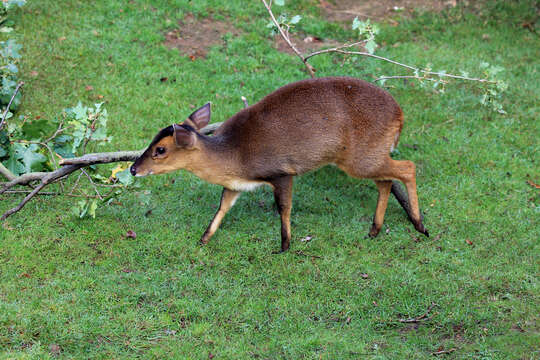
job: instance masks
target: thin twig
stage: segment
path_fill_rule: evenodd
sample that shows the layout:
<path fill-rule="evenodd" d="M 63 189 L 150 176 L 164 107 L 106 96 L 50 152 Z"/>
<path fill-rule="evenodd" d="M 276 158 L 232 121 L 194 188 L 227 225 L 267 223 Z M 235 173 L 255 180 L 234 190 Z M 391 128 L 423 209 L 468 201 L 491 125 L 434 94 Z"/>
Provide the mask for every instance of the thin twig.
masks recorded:
<path fill-rule="evenodd" d="M 373 80 L 374 82 L 391 79 L 415 79 L 420 80 L 437 81 L 436 79 L 423 77 L 416 76 L 412 75 L 408 76 L 409 75 L 406 75 L 402 76 L 383 76 Z"/>
<path fill-rule="evenodd" d="M 84 195 L 70 194 L 59 192 L 40 192 L 35 194 L 35 196 L 64 196 L 82 198 L 93 198 L 98 199 L 98 195 Z M 8 190 L 3 193 L 6 194 L 28 194 L 32 192 L 31 190 Z"/>
<path fill-rule="evenodd" d="M 14 213 L 18 211 L 33 197 L 44 187 L 48 184 L 43 182 L 40 184 L 30 193 L 15 207 L 5 212 L 0 218 L 0 220 L 4 220 L 8 217 Z"/>
<path fill-rule="evenodd" d="M 432 302 L 424 314 L 421 315 L 413 318 L 403 319 L 399 319 L 398 321 L 402 323 L 416 323 L 428 321 L 436 314 L 432 314 L 432 315 L 428 317 L 431 311 L 437 304 Z"/>
<path fill-rule="evenodd" d="M 456 348 L 452 348 L 448 350 L 441 350 L 434 352 L 430 353 L 435 356 L 444 354 L 448 354 L 453 352 L 457 350 Z"/>
<path fill-rule="evenodd" d="M 5 194 L 28 194 L 32 192 L 31 190 L 8 190 L 3 193 Z M 36 195 L 61 195 L 61 193 L 53 192 L 41 192 Z"/>
<path fill-rule="evenodd" d="M 85 170 L 81 168 L 81 172 L 87 177 L 90 182 L 90 183 L 93 187 L 97 195 L 100 200 L 103 200 L 103 198 L 100 193 L 92 179 L 89 175 Z"/>
<path fill-rule="evenodd" d="M 304 57 L 305 61 L 312 57 L 322 54 L 326 53 L 335 52 L 339 50 L 352 47 L 357 46 L 368 41 L 368 39 L 349 44 L 345 44 L 337 47 L 321 50 L 312 53 Z"/>
<path fill-rule="evenodd" d="M 63 127 L 63 120 L 62 120 L 56 130 L 50 137 L 43 141 L 46 143 L 47 143 L 54 139 L 58 135 L 62 132 L 68 129 L 70 127 Z"/>
<path fill-rule="evenodd" d="M 2 119 L 0 122 L 0 130 L 2 129 L 5 123 L 6 117 L 10 107 L 13 101 L 19 90 L 24 84 L 24 82 L 20 82 L 17 86 L 3 114 Z"/>
<path fill-rule="evenodd" d="M 261 0 L 268 12 L 274 24 L 277 28 L 282 37 L 286 42 L 289 46 L 302 61 L 306 67 L 311 77 L 314 78 L 315 76 L 315 69 L 307 61 L 307 60 L 291 41 L 288 35 L 288 30 L 287 34 L 276 19 L 271 9 L 271 7 L 265 0 Z"/>
<path fill-rule="evenodd" d="M 298 255 L 299 255 L 313 258 L 322 259 L 322 257 L 317 255 L 307 254 L 301 251 L 302 250 L 298 250 L 294 252 Z"/>
<path fill-rule="evenodd" d="M 77 178 L 73 186 L 68 194 L 68 195 L 72 195 L 75 190 L 77 187 L 79 183 L 81 176 L 82 178 L 83 173 L 81 171 L 77 177 Z"/>
<path fill-rule="evenodd" d="M 370 57 L 374 58 L 394 64 L 403 67 L 413 71 L 422 73 L 428 75 L 433 75 L 441 77 L 446 77 L 464 80 L 481 82 L 490 83 L 495 83 L 497 82 L 488 79 L 476 78 L 472 78 L 464 76 L 443 73 L 430 71 L 421 69 L 416 67 L 401 63 L 387 58 L 366 52 L 338 50 L 337 50 L 333 52 L 344 54 L 353 55 L 358 55 Z"/>
<path fill-rule="evenodd" d="M 52 172 L 31 173 L 23 175 L 7 183 L 1 191 L 0 189 L 0 195 L 15 185 L 25 185 L 32 181 L 41 179 L 41 183 L 30 193 L 15 207 L 5 212 L 0 218 L 0 220 L 4 220 L 11 215 L 22 209 L 26 203 L 40 191 L 45 186 L 56 181 L 65 176 L 81 168 L 83 165 L 72 165 L 68 166 L 65 166 Z"/>

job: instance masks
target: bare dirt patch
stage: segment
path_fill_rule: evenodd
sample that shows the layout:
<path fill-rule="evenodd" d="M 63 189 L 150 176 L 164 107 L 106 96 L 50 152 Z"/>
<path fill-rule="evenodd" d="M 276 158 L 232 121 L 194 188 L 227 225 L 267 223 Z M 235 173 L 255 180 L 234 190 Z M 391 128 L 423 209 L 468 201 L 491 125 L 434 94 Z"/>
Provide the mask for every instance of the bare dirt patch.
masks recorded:
<path fill-rule="evenodd" d="M 179 24 L 178 28 L 168 31 L 165 35 L 166 39 L 164 43 L 168 48 L 176 48 L 184 55 L 188 56 L 193 60 L 197 58 L 205 58 L 210 47 L 224 43 L 222 38 L 226 33 L 230 33 L 237 37 L 241 32 L 229 23 L 222 21 L 215 20 L 210 18 L 197 19 L 192 15 L 188 13 Z"/>
<path fill-rule="evenodd" d="M 375 21 L 380 21 L 397 16 L 410 16 L 415 10 L 426 11 L 441 11 L 449 7 L 455 7 L 458 0 L 379 0 L 375 1 L 371 0 L 319 0 L 319 5 L 328 20 L 343 22 L 351 21 L 356 17 L 363 19 L 369 18 Z"/>

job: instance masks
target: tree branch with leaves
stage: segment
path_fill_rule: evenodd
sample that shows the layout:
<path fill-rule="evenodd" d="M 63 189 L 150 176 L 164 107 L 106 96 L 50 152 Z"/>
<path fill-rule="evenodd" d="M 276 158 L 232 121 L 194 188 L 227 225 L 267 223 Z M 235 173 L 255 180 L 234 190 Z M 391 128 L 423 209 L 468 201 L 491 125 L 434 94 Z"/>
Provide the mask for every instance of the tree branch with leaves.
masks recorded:
<path fill-rule="evenodd" d="M 307 54 L 302 54 L 290 38 L 290 31 L 294 25 L 298 24 L 302 18 L 299 14 L 289 19 L 284 14 L 276 17 L 272 9 L 272 1 L 261 0 L 270 17 L 271 21 L 268 25 L 272 30 L 274 34 L 279 34 L 302 62 L 311 77 L 315 77 L 316 70 L 308 61 L 314 57 L 325 54 L 337 53 L 343 55 L 353 55 L 367 57 L 390 63 L 407 70 L 408 74 L 402 75 L 380 76 L 373 81 L 383 85 L 387 80 L 400 79 L 413 79 L 418 81 L 423 85 L 427 82 L 431 82 L 434 89 L 444 92 L 444 85 L 451 80 L 459 80 L 476 82 L 484 85 L 484 93 L 480 99 L 481 104 L 487 106 L 500 113 L 505 113 L 499 101 L 501 95 L 509 86 L 503 81 L 495 77 L 503 68 L 484 62 L 480 63 L 479 67 L 485 77 L 471 77 L 464 71 L 459 75 L 448 73 L 444 70 L 435 71 L 430 67 L 423 68 L 407 64 L 375 54 L 377 48 L 376 37 L 380 30 L 379 26 L 369 20 L 361 21 L 357 17 L 353 20 L 352 27 L 359 39 L 352 43 L 317 51 Z M 274 5 L 285 6 L 285 0 L 274 0 Z M 350 50 L 355 48 L 359 50 Z"/>

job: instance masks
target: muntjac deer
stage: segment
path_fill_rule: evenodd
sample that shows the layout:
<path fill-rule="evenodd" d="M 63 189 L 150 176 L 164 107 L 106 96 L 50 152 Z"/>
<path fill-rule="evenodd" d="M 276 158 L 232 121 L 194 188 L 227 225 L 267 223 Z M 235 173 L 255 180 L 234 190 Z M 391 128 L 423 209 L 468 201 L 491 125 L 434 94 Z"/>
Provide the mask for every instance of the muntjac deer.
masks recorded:
<path fill-rule="evenodd" d="M 369 236 L 375 237 L 381 229 L 390 192 L 394 194 L 418 231 L 428 236 L 419 209 L 416 186 L 415 167 L 414 162 L 393 160 L 389 154 L 397 145 L 403 124 L 403 115 L 399 106 L 389 93 L 365 81 L 346 77 L 331 77 L 305 80 L 289 84 L 264 97 L 261 101 L 244 109 L 223 123 L 211 137 L 198 132 L 210 122 L 210 103 L 192 113 L 184 122 L 166 127 L 159 132 L 142 155 L 135 161 L 130 170 L 134 176 L 165 173 L 184 168 L 208 182 L 223 186 L 220 207 L 200 240 L 206 244 L 218 228 L 223 218 L 243 191 L 250 191 L 263 184 L 273 187 L 275 200 L 281 219 L 281 251 L 289 249 L 291 236 L 290 223 L 293 177 L 328 164 L 334 164 L 352 177 L 373 179 L 379 192 L 375 214 Z M 407 187 L 408 199 L 397 182 L 391 180 L 401 180 Z"/>

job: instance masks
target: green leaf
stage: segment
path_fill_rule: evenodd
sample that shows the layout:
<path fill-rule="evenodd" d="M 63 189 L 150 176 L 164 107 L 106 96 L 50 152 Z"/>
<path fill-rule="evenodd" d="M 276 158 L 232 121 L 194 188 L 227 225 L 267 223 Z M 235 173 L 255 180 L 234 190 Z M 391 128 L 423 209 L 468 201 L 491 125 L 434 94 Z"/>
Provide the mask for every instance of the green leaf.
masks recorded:
<path fill-rule="evenodd" d="M 482 105 L 486 105 L 488 101 L 488 96 L 489 95 L 485 94 L 480 98 L 480 102 Z"/>
<path fill-rule="evenodd" d="M 77 207 L 75 207 L 75 214 L 80 217 L 78 218 L 83 218 L 86 214 L 88 209 L 87 202 L 87 200 L 81 200 L 77 202 Z"/>
<path fill-rule="evenodd" d="M 360 27 L 360 23 L 361 23 L 358 19 L 358 17 L 355 17 L 352 24 L 352 29 L 355 30 L 359 28 Z"/>
<path fill-rule="evenodd" d="M 72 124 L 75 128 L 73 132 L 72 133 L 73 139 L 73 143 L 72 150 L 74 154 L 86 135 L 86 129 L 85 125 L 84 125 L 79 122 L 73 122 Z"/>
<path fill-rule="evenodd" d="M 506 91 L 508 87 L 508 84 L 505 82 L 501 80 L 498 80 L 496 84 L 497 89 L 502 92 Z"/>
<path fill-rule="evenodd" d="M 303 18 L 299 15 L 295 15 L 290 21 L 291 24 L 296 24 Z"/>
<path fill-rule="evenodd" d="M 18 73 L 18 67 L 13 63 L 9 63 L 6 65 L 6 69 L 10 72 L 14 74 Z"/>
<path fill-rule="evenodd" d="M 131 174 L 128 167 L 126 170 L 116 173 L 115 176 L 124 186 L 128 186 L 132 184 L 134 180 L 134 178 Z"/>
<path fill-rule="evenodd" d="M 370 39 L 370 40 L 366 42 L 365 47 L 368 52 L 368 53 L 373 54 L 377 45 L 373 39 Z"/>
<path fill-rule="evenodd" d="M 28 173 L 34 171 L 38 171 L 43 168 L 42 163 L 47 162 L 47 157 L 42 154 L 38 152 L 39 148 L 37 144 L 30 144 L 21 155 L 21 159 L 24 167 L 25 172 Z"/>
<path fill-rule="evenodd" d="M 96 214 L 96 210 L 98 206 L 97 200 L 96 199 L 92 199 L 94 200 L 90 201 L 88 208 L 88 214 L 93 218 L 95 218 Z"/>
<path fill-rule="evenodd" d="M 0 54 L 4 57 L 16 59 L 18 59 L 22 56 L 18 53 L 22 49 L 22 45 L 15 43 L 17 42 L 13 39 L 8 39 L 8 40 L 4 42 L 0 42 Z"/>
<path fill-rule="evenodd" d="M 38 139 L 47 134 L 50 134 L 55 128 L 49 121 L 42 119 L 43 120 L 26 121 L 22 127 L 22 131 L 24 135 L 25 139 L 31 140 Z"/>
<path fill-rule="evenodd" d="M 71 158 L 75 157 L 75 155 L 72 151 L 72 145 L 70 144 L 61 144 L 55 143 L 53 146 L 53 151 L 54 151 L 63 158 Z"/>
<path fill-rule="evenodd" d="M 6 130 L 1 130 L 0 133 L 0 144 L 5 145 L 9 145 L 9 138 L 7 133 Z"/>
<path fill-rule="evenodd" d="M 490 66 L 490 67 L 486 69 L 486 74 L 489 76 L 487 77 L 493 78 L 500 72 L 504 70 L 504 68 L 500 66 Z"/>
<path fill-rule="evenodd" d="M 86 121 L 87 119 L 87 112 L 88 108 L 83 106 L 81 102 L 79 101 L 76 107 L 72 108 L 71 110 L 75 116 L 76 119 Z"/>
<path fill-rule="evenodd" d="M 278 5 L 279 6 L 284 6 L 285 2 L 284 0 L 274 0 L 274 4 Z"/>
<path fill-rule="evenodd" d="M 9 155 L 8 159 L 4 162 L 4 165 L 14 174 L 18 176 L 19 175 L 23 173 L 24 173 L 24 165 L 19 161 L 18 160 L 15 151 L 12 146 L 9 150 Z"/>

